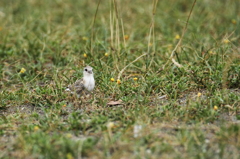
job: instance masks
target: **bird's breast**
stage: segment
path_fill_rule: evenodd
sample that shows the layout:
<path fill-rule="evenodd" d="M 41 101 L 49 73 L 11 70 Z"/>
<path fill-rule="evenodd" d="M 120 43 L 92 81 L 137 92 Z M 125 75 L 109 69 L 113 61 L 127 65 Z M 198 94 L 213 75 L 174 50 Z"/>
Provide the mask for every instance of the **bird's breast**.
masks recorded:
<path fill-rule="evenodd" d="M 84 86 L 88 91 L 92 91 L 94 89 L 95 85 L 95 81 L 93 77 L 86 77 L 88 78 L 84 78 Z"/>

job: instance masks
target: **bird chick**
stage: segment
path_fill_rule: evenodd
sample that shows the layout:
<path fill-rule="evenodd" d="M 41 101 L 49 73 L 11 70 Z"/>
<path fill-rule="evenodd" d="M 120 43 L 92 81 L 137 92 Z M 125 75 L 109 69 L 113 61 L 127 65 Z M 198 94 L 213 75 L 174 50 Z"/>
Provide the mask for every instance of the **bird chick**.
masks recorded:
<path fill-rule="evenodd" d="M 95 85 L 94 75 L 93 72 L 93 68 L 89 66 L 86 66 L 83 71 L 83 78 L 78 80 L 73 84 L 72 85 L 68 85 L 67 89 L 66 90 L 66 91 L 70 91 L 71 93 L 75 93 L 79 96 L 83 94 L 83 93 L 90 92 L 94 89 Z"/>

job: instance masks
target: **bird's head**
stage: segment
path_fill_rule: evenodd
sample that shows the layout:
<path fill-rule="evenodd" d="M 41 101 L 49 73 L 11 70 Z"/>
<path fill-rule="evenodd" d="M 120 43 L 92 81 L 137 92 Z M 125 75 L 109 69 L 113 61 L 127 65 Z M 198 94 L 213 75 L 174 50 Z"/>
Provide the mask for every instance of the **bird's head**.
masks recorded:
<path fill-rule="evenodd" d="M 93 68 L 89 66 L 86 66 L 83 71 L 84 76 L 87 75 L 85 76 L 93 75 Z"/>

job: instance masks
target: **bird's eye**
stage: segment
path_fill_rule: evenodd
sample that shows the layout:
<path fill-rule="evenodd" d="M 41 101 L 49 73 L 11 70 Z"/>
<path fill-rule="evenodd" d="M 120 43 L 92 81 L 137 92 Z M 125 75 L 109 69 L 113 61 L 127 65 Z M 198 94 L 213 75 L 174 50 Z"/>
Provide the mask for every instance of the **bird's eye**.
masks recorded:
<path fill-rule="evenodd" d="M 84 70 L 87 71 L 87 69 Z"/>

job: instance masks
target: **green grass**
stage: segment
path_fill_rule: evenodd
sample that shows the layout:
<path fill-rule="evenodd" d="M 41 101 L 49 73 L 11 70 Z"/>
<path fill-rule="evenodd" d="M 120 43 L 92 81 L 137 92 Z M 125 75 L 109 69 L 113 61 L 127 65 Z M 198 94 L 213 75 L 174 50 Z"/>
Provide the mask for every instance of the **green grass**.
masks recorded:
<path fill-rule="evenodd" d="M 153 2 L 141 0 L 136 3 L 127 0 L 117 1 L 100 1 L 99 5 L 94 1 L 79 1 L 67 0 L 43 1 L 25 0 L 18 1 L 8 0 L 1 0 L 0 5 L 0 128 L 0 158 L 160 158 L 239 158 L 240 142 L 240 60 L 239 50 L 240 36 L 239 2 L 235 0 L 229 1 L 197 1 L 187 25 L 187 29 L 180 46 L 176 50 L 174 58 L 183 67 L 179 67 L 170 60 L 171 53 L 179 41 L 177 35 L 181 36 L 192 6 L 192 2 L 185 0 L 180 1 L 168 0 Z M 94 69 L 96 86 L 92 96 L 81 99 L 67 94 L 64 90 L 67 85 L 82 77 L 82 70 L 85 65 L 91 65 Z M 122 100 L 122 105 L 108 106 L 108 102 Z M 26 69 L 25 73 L 21 73 L 22 68 Z M 116 82 L 119 77 L 121 84 Z M 113 83 L 110 78 L 116 79 Z"/>

